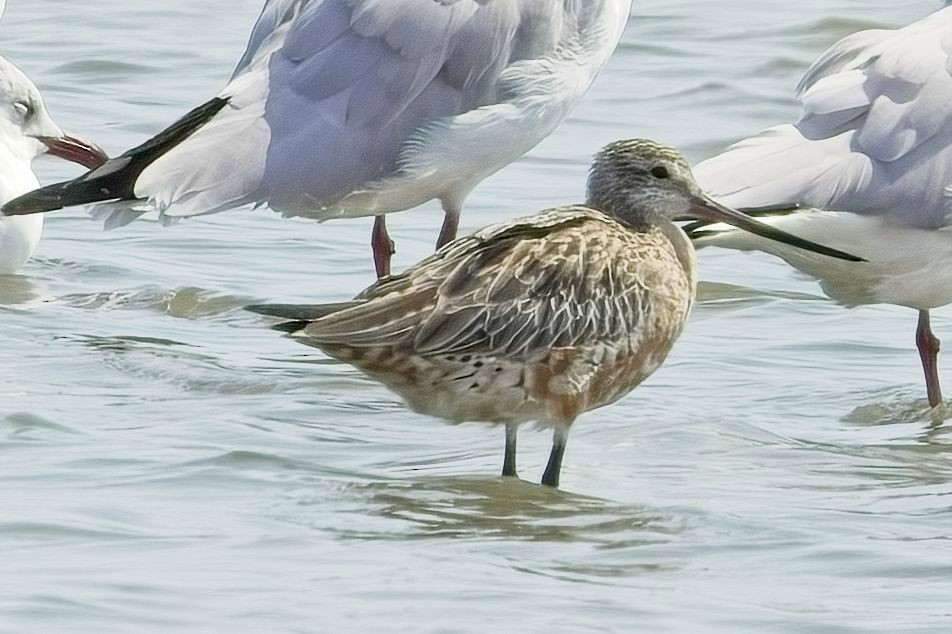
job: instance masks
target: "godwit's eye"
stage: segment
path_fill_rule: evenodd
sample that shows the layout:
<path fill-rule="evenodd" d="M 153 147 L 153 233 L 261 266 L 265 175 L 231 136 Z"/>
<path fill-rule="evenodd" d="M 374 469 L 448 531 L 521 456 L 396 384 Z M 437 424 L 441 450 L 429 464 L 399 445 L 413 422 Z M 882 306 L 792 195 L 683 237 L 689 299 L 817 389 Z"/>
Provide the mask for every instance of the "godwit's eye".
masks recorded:
<path fill-rule="evenodd" d="M 667 168 L 663 166 L 657 166 L 652 169 L 650 173 L 656 178 L 661 179 L 666 179 L 670 178 L 670 174 Z"/>

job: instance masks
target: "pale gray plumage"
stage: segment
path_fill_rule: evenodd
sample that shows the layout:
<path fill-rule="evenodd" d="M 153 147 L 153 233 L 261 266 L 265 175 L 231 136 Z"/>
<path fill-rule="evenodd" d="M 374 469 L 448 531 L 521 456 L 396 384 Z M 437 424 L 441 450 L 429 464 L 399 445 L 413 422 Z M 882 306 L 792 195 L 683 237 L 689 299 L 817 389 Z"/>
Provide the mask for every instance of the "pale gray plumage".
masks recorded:
<path fill-rule="evenodd" d="M 779 125 L 738 143 L 694 168 L 700 183 L 723 202 L 740 208 L 789 206 L 789 211 L 763 220 L 779 228 L 828 243 L 864 257 L 868 262 L 858 265 L 818 257 L 724 227 L 696 227 L 697 244 L 767 252 L 778 256 L 799 270 L 817 279 L 828 296 L 847 306 L 882 303 L 906 306 L 920 311 L 916 340 L 923 364 L 930 404 L 936 408 L 942 401 L 937 370 L 938 341 L 931 331 L 929 311 L 952 302 L 952 106 L 952 8 L 945 8 L 905 27 L 858 32 L 837 42 L 808 69 L 796 94 L 803 107 L 795 125 Z"/>
<path fill-rule="evenodd" d="M 890 225 L 932 230 L 952 224 L 952 111 L 947 104 L 952 103 L 952 8 L 944 8 L 919 21 L 897 30 L 878 29 L 859 32 L 840 40 L 816 60 L 802 79 L 796 94 L 803 107 L 795 125 L 778 125 L 743 141 L 694 168 L 700 184 L 727 204 L 739 207 L 772 206 L 785 203 L 868 216 L 886 216 Z"/>
<path fill-rule="evenodd" d="M 627 20 L 632 0 L 268 0 L 230 83 L 220 94 L 229 104 L 196 132 L 133 177 L 136 199 L 104 204 L 99 211 L 115 226 L 155 208 L 165 220 L 216 212 L 247 203 L 266 204 L 283 213 L 320 219 L 387 214 L 439 198 L 450 215 L 457 215 L 466 196 L 479 181 L 522 155 L 551 133 L 583 95 L 612 52 Z M 59 189 L 51 204 L 40 196 L 18 200 L 15 213 L 29 213 L 92 200 Z"/>

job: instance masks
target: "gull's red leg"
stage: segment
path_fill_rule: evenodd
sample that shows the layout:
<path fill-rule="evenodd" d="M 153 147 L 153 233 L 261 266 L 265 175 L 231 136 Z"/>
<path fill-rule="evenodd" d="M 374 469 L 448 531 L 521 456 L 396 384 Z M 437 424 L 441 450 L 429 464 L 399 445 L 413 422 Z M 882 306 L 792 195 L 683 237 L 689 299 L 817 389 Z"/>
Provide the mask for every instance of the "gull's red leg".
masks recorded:
<path fill-rule="evenodd" d="M 456 238 L 459 225 L 460 213 L 460 209 L 455 209 L 444 204 L 445 217 L 437 243 L 436 248 L 439 249 Z"/>
<path fill-rule="evenodd" d="M 940 348 L 940 340 L 932 333 L 929 312 L 925 310 L 920 310 L 916 341 L 925 376 L 929 403 L 933 409 L 943 403 L 938 373 L 938 355 Z"/>
<path fill-rule="evenodd" d="M 386 226 L 385 216 L 376 216 L 371 241 L 375 266 L 378 279 L 384 278 L 389 276 L 391 271 L 391 257 L 395 252 L 393 240 L 389 237 Z"/>

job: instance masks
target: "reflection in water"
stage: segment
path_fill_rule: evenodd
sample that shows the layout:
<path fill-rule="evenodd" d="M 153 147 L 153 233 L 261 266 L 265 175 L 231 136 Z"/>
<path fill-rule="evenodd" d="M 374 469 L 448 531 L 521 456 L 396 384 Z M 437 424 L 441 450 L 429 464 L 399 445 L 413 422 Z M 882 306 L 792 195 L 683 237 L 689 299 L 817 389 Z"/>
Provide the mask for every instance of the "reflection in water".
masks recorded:
<path fill-rule="evenodd" d="M 0 275 L 0 306 L 14 306 L 27 305 L 40 299 L 46 292 L 46 288 L 41 280 L 21 275 Z"/>
<path fill-rule="evenodd" d="M 145 381 L 151 386 L 162 385 L 182 391 L 223 395 L 246 394 L 268 394 L 286 390 L 290 382 L 258 375 L 246 366 L 232 363 L 202 346 L 160 337 L 129 335 L 100 336 L 83 334 L 75 334 L 62 338 L 67 342 L 79 343 L 100 354 L 105 365 L 120 375 Z"/>
<path fill-rule="evenodd" d="M 156 312 L 180 319 L 201 319 L 217 317 L 238 311 L 250 302 L 250 298 L 225 295 L 195 287 L 189 287 L 170 290 L 151 286 L 133 290 L 121 290 L 93 293 L 70 294 L 60 297 L 58 301 L 71 307 L 89 310 L 140 310 Z"/>
<path fill-rule="evenodd" d="M 610 548 L 622 548 L 665 541 L 680 531 L 677 520 L 655 511 L 557 490 L 514 478 L 421 477 L 410 480 L 393 482 L 374 482 L 356 487 L 364 502 L 375 513 L 385 518 L 399 520 L 407 525 L 408 531 L 378 533 L 355 530 L 341 531 L 341 536 L 349 539 L 466 538 L 486 538 L 506 540 L 587 543 Z"/>
<path fill-rule="evenodd" d="M 700 304 L 724 304 L 732 306 L 743 305 L 754 305 L 766 303 L 773 299 L 784 299 L 800 301 L 811 301 L 830 302 L 827 298 L 817 295 L 799 292 L 788 292 L 773 290 L 761 290 L 733 284 L 708 281 L 699 281 L 696 300 Z"/>
<path fill-rule="evenodd" d="M 868 398 L 873 401 L 859 406 L 842 418 L 843 422 L 866 426 L 895 425 L 919 423 L 930 423 L 925 427 L 939 429 L 949 416 L 949 408 L 948 403 L 936 409 L 929 406 L 928 399 L 918 396 L 919 389 L 914 397 L 908 388 L 892 389 L 876 394 L 870 394 Z"/>

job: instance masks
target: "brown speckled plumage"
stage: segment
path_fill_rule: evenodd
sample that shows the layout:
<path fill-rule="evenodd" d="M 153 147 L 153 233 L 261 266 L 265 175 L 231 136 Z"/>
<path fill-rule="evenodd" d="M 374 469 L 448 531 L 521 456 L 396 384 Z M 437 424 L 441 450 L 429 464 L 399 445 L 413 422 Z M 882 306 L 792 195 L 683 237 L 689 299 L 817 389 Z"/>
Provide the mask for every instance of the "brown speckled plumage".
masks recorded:
<path fill-rule="evenodd" d="M 635 233 L 598 211 L 581 207 L 565 207 L 490 228 L 474 236 L 461 239 L 397 277 L 378 283 L 360 295 L 355 306 L 312 322 L 294 335 L 353 365 L 402 395 L 416 411 L 457 422 L 477 420 L 498 423 L 537 421 L 553 425 L 570 425 L 581 412 L 611 403 L 627 393 L 660 365 L 680 332 L 694 298 L 693 253 L 685 238 L 685 262 L 679 260 L 678 250 L 660 229 Z"/>

